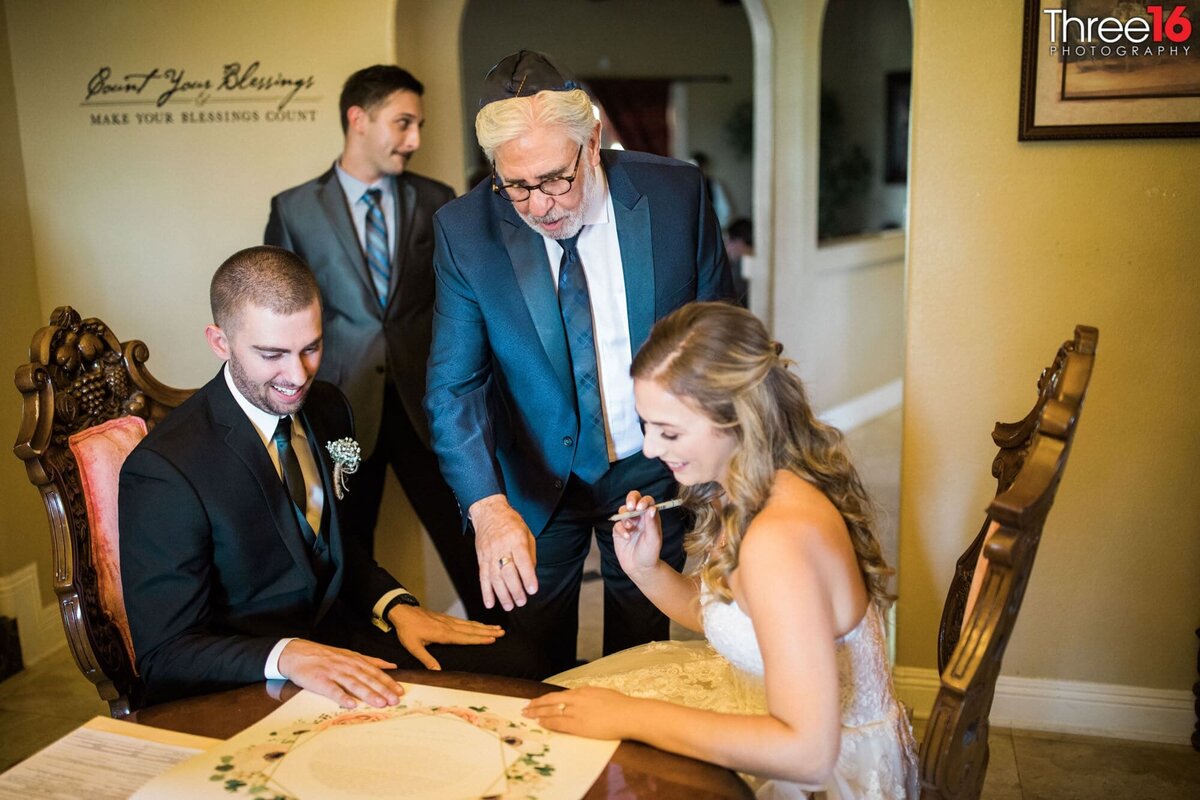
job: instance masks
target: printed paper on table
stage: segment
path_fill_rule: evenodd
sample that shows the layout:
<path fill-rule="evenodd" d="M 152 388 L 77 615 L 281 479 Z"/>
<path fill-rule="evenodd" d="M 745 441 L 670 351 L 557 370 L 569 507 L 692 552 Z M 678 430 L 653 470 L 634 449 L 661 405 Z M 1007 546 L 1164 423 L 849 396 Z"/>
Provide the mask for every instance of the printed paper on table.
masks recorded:
<path fill-rule="evenodd" d="M 133 800 L 159 797 L 237 800 L 357 800 L 361 798 L 404 798 L 408 800 L 443 800 L 447 798 L 536 798 L 540 800 L 574 800 L 586 794 L 620 743 L 608 740 L 592 740 L 548 731 L 519 713 L 528 700 L 405 683 L 406 692 L 397 706 L 380 709 L 364 706 L 349 711 L 312 692 L 302 691 L 261 721 L 218 746 L 178 766 L 147 784 Z"/>

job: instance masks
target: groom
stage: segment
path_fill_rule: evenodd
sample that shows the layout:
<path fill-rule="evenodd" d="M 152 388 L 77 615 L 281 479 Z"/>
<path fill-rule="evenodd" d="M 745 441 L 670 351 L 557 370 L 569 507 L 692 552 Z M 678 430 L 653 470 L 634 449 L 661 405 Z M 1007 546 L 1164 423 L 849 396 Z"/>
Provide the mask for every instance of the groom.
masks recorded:
<path fill-rule="evenodd" d="M 326 443 L 350 443 L 353 431 L 348 401 L 334 386 L 314 380 L 322 355 L 321 303 L 316 281 L 306 265 L 293 253 L 276 247 L 253 247 L 234 254 L 217 270 L 209 290 L 214 321 L 205 331 L 210 348 L 226 364 L 216 377 L 157 425 L 130 455 L 120 473 L 119 514 L 122 580 L 133 642 L 148 704 L 268 679 L 286 679 L 351 707 L 357 700 L 377 706 L 396 703 L 403 689 L 382 670 L 393 667 L 483 671 L 532 677 L 540 672 L 519 642 L 498 627 L 457 619 L 421 608 L 416 598 L 370 557 L 339 523 L 339 489 L 332 477 L 334 463 Z"/>

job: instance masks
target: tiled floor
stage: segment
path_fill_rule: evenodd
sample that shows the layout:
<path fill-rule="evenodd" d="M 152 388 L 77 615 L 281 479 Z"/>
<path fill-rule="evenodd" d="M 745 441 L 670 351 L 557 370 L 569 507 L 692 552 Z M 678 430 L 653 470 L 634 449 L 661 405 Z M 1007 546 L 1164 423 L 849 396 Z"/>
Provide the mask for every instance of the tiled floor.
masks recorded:
<path fill-rule="evenodd" d="M 1193 800 L 1200 796 L 1200 754 L 1188 746 L 1153 744 L 1091 737 L 1071 736 L 993 728 L 989 737 L 990 758 L 982 796 L 983 800 L 1094 800 L 1113 798 L 1144 800 Z M 923 732 L 923 725 L 918 722 L 914 727 L 919 740 Z"/>
<path fill-rule="evenodd" d="M 108 704 L 100 699 L 93 686 L 81 674 L 65 646 L 35 665 L 0 683 L 0 772 L 35 752 L 94 716 L 108 714 Z"/>
<path fill-rule="evenodd" d="M 995 729 L 990 734 L 991 757 L 983 797 L 987 800 L 1088 800 L 1119 797 L 1140 800 L 1168 800 L 1200 797 L 1200 754 L 1187 747 Z M 80 674 L 66 649 L 0 684 L 0 772 L 95 715 L 107 713 L 107 706 Z M 898 506 L 899 412 L 894 412 L 855 430 L 848 437 L 856 461 L 871 492 L 882 507 L 881 537 L 891 552 Z M 602 591 L 599 579 L 584 583 L 581 605 L 579 657 L 590 659 L 600 656 Z M 598 558 L 593 552 L 586 569 L 598 572 Z M 920 723 L 916 724 L 918 740 L 923 732 Z"/>

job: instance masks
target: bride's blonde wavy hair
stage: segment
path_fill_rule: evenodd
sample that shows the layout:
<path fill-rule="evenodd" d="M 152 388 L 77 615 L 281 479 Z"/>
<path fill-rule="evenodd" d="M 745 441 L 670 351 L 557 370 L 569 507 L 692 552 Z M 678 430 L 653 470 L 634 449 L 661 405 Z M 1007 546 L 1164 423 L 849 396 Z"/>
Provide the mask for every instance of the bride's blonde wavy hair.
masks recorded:
<path fill-rule="evenodd" d="M 727 576 L 737 567 L 741 541 L 750 522 L 763 509 L 771 493 L 777 470 L 786 469 L 817 486 L 833 503 L 845 521 L 856 555 L 859 569 L 871 598 L 883 607 L 895 598 L 887 592 L 888 579 L 893 573 L 884 560 L 874 532 L 874 511 L 858 475 L 851 463 L 840 431 L 815 419 L 800 379 L 789 370 L 790 361 L 781 357 L 782 346 L 770 339 L 763 324 L 747 310 L 722 303 L 694 303 L 684 306 L 658 322 L 632 363 L 633 378 L 652 380 L 708 417 L 715 425 L 736 436 L 739 444 L 731 458 L 720 511 L 713 502 L 723 490 L 716 482 L 682 488 L 683 503 L 696 514 L 696 526 L 684 541 L 688 554 L 712 555 L 703 561 L 699 571 L 712 592 L 728 603 L 732 598 Z M 723 547 L 713 546 L 724 537 Z"/>

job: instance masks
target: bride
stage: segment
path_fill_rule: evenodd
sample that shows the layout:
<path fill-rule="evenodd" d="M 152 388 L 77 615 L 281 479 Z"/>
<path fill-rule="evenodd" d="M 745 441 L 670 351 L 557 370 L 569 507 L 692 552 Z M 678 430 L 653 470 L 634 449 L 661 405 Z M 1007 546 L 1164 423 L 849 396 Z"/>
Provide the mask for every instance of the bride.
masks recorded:
<path fill-rule="evenodd" d="M 654 499 L 631 490 L 621 510 L 644 510 L 644 514 L 614 525 L 615 551 L 625 572 L 658 607 L 683 626 L 705 633 L 709 642 L 654 643 L 609 657 L 548 680 L 574 688 L 533 699 L 524 713 L 551 730 L 592 737 L 630 739 L 739 770 L 761 797 L 916 799 L 919 790 L 912 732 L 892 689 L 881 611 L 891 599 L 885 590 L 890 571 L 872 532 L 869 501 L 836 430 L 815 420 L 802 386 L 757 318 L 739 307 L 696 302 L 659 321 L 632 365 L 637 409 L 644 422 L 646 456 L 662 458 L 683 488 L 684 505 L 696 516 L 687 551 L 702 558 L 696 576 L 682 576 L 660 560 L 661 530 Z"/>

